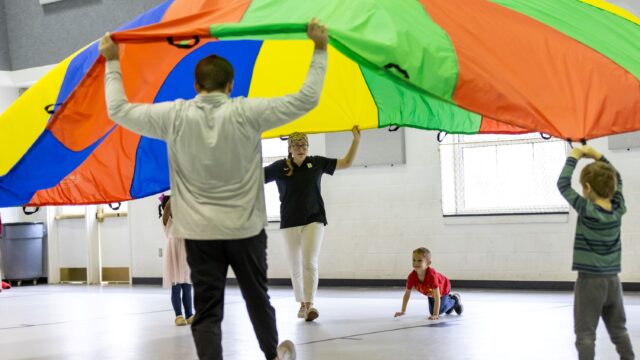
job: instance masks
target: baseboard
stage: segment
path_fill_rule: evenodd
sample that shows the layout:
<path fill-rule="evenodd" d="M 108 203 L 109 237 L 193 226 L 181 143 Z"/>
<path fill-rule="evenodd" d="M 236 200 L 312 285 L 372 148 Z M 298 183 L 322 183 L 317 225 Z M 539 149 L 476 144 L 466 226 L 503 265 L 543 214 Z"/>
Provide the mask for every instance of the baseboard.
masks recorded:
<path fill-rule="evenodd" d="M 48 278 L 46 277 L 40 277 L 36 279 L 21 280 L 23 279 L 18 280 L 16 279 L 4 279 L 2 280 L 9 283 L 13 286 L 17 285 L 17 284 L 19 280 L 21 284 L 20 286 L 24 285 L 29 286 L 29 285 L 46 284 L 48 283 Z M 38 283 L 37 284 L 33 284 L 34 280 Z"/>
<path fill-rule="evenodd" d="M 574 288 L 574 281 L 517 281 L 495 280 L 452 280 L 451 283 L 452 288 L 484 289 L 515 290 L 541 290 L 545 291 L 547 290 L 572 291 Z"/>
<path fill-rule="evenodd" d="M 517 281 L 495 280 L 451 280 L 451 286 L 455 289 L 480 289 L 503 290 L 530 290 L 553 291 L 572 291 L 574 287 L 574 282 L 570 281 Z M 403 279 L 319 279 L 319 287 L 404 287 L 407 281 Z M 132 279 L 133 285 L 162 285 L 162 278 L 134 278 Z M 272 278 L 268 280 L 268 284 L 272 286 L 291 286 L 291 282 L 289 278 Z M 640 291 L 640 283 L 634 282 L 623 282 L 623 287 L 624 291 Z M 237 280 L 234 278 L 229 278 L 226 284 L 233 285 L 237 285 Z"/>
<path fill-rule="evenodd" d="M 456 288 L 479 289 L 512 290 L 531 290 L 554 291 L 573 291 L 575 282 L 573 281 L 515 281 L 493 280 L 452 280 L 451 285 Z M 640 283 L 634 282 L 623 282 L 623 291 L 640 291 Z"/>
<path fill-rule="evenodd" d="M 132 285 L 157 285 L 162 286 L 162 278 L 158 277 L 133 277 L 132 280 Z"/>

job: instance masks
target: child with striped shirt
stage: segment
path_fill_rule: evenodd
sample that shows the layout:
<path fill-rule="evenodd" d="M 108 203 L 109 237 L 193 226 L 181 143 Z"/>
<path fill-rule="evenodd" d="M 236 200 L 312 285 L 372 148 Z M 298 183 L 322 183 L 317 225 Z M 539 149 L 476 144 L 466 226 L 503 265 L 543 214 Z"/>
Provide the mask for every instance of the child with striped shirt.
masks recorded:
<path fill-rule="evenodd" d="M 625 202 L 622 193 L 622 181 L 620 175 L 603 155 L 589 145 L 578 148 L 573 148 L 560 175 L 557 185 L 562 195 L 578 213 L 575 238 L 572 270 L 578 271 L 578 276 L 575 286 L 574 309 L 574 328 L 579 359 L 594 359 L 596 329 L 601 316 L 621 359 L 634 359 L 634 354 L 627 330 L 621 282 L 619 278 L 621 253 L 621 218 L 626 212 Z M 581 197 L 571 186 L 571 179 L 577 163 L 583 157 L 596 160 L 582 169 L 580 177 L 583 193 Z"/>

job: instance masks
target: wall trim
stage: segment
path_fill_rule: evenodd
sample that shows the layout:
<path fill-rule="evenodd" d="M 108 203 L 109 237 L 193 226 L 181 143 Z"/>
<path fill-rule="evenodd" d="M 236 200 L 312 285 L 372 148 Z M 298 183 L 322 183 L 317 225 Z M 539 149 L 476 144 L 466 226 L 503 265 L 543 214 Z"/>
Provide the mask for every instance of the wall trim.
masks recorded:
<path fill-rule="evenodd" d="M 574 281 L 520 281 L 498 280 L 451 280 L 452 288 L 457 289 L 519 290 L 560 291 L 573 291 L 574 285 Z M 319 286 L 336 287 L 404 287 L 406 282 L 404 279 L 319 279 Z M 144 278 L 134 277 L 132 280 L 133 285 L 162 285 L 162 278 Z M 268 280 L 270 286 L 291 286 L 291 282 L 289 278 L 272 278 Z M 636 282 L 623 282 L 623 289 L 626 291 L 640 291 L 640 283 Z M 229 278 L 226 284 L 233 285 L 237 285 L 236 278 Z"/>
<path fill-rule="evenodd" d="M 158 277 L 132 277 L 132 285 L 157 285 L 162 286 L 162 278 Z"/>
<path fill-rule="evenodd" d="M 35 286 L 43 284 L 48 284 L 48 277 L 40 277 L 36 279 L 34 279 L 16 280 L 10 279 L 3 279 L 3 281 L 9 283 L 12 287 L 29 286 Z M 17 286 L 19 280 L 21 284 L 21 285 Z M 34 280 L 38 283 L 35 284 L 33 282 Z"/>

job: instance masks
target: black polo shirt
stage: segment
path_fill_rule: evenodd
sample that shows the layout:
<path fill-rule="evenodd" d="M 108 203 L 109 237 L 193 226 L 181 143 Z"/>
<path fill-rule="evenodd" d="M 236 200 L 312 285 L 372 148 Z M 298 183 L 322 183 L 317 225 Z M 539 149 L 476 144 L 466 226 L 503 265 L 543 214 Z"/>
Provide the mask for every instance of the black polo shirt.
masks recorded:
<path fill-rule="evenodd" d="M 321 192 L 321 178 L 323 174 L 333 175 L 337 164 L 337 159 L 328 158 L 320 156 L 307 156 L 302 164 L 298 166 L 292 161 L 294 169 L 292 176 L 287 176 L 289 169 L 285 159 L 277 161 L 265 167 L 265 184 L 275 180 L 279 191 L 281 204 L 280 209 L 281 219 L 280 228 L 286 228 L 305 225 L 315 222 L 327 223 L 325 210 Z"/>

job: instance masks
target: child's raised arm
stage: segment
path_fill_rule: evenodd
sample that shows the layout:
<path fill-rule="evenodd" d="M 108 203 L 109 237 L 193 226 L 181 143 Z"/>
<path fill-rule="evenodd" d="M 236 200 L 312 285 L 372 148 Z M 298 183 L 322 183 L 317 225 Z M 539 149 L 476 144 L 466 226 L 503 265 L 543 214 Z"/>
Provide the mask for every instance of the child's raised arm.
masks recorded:
<path fill-rule="evenodd" d="M 395 317 L 397 317 L 405 315 L 406 310 L 407 306 L 411 293 L 411 289 L 406 289 L 403 299 L 402 308 L 400 312 L 396 312 L 394 316 Z"/>
<path fill-rule="evenodd" d="M 573 148 L 570 153 L 562 170 L 559 178 L 557 182 L 557 186 L 561 194 L 567 201 L 578 213 L 582 213 L 586 207 L 587 200 L 578 194 L 571 186 L 571 180 L 578 160 L 582 158 L 585 154 L 582 148 Z"/>

